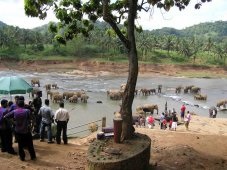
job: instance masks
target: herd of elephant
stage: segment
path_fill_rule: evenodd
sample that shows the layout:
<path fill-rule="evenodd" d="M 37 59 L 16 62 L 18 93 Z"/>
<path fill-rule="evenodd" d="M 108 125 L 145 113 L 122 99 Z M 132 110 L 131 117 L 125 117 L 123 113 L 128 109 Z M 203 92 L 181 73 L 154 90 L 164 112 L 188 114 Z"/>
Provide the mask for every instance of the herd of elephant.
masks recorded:
<path fill-rule="evenodd" d="M 58 87 L 56 83 L 52 84 L 46 84 L 45 87 L 47 94 L 47 99 L 49 96 L 51 100 L 55 103 L 59 102 L 63 100 L 67 100 L 72 103 L 77 103 L 79 100 L 84 103 L 87 103 L 89 97 L 86 93 L 85 91 L 81 90 L 82 91 L 69 92 L 65 92 L 61 93 L 57 91 Z M 192 85 L 184 87 L 180 86 L 179 86 L 175 88 L 175 93 L 181 93 L 182 89 L 185 94 L 188 93 L 194 94 L 194 99 L 197 100 L 207 100 L 207 95 L 205 95 L 201 94 L 201 88 L 193 85 Z M 107 90 L 107 96 L 112 100 L 121 100 L 126 86 L 126 84 L 121 84 L 119 89 L 113 89 Z M 155 88 L 151 89 L 144 88 L 135 90 L 135 95 L 139 95 L 141 94 L 145 96 L 151 95 L 152 94 L 161 93 L 162 89 L 162 85 L 158 85 L 157 92 Z M 140 106 L 140 110 L 138 107 L 137 112 L 141 112 L 141 110 L 146 110 L 153 113 L 154 109 L 156 109 L 158 113 L 158 106 L 156 105 L 146 105 L 144 106 Z M 216 107 L 221 107 L 222 105 L 225 109 L 226 108 L 227 100 L 221 100 L 217 102 Z M 30 84 L 34 87 L 36 84 L 39 88 L 40 87 L 40 83 L 39 79 L 32 79 Z M 32 97 L 40 90 L 34 88 L 32 92 L 31 93 Z M 51 90 L 54 89 L 54 91 Z"/>
<path fill-rule="evenodd" d="M 56 83 L 53 84 L 46 84 L 45 87 L 47 96 L 47 100 L 49 97 L 53 103 L 58 103 L 65 100 L 70 102 L 73 103 L 78 103 L 80 100 L 83 103 L 87 103 L 89 97 L 86 93 L 86 92 L 82 90 L 80 91 L 66 91 L 62 93 L 56 90 L 59 89 Z M 31 81 L 31 85 L 34 87 L 37 85 L 39 87 L 40 87 L 40 83 L 39 79 L 32 79 Z M 33 88 L 31 94 L 33 98 L 40 90 L 39 88 Z M 30 97 L 30 94 L 29 95 Z"/>
<path fill-rule="evenodd" d="M 207 95 L 201 94 L 201 88 L 193 85 L 189 85 L 191 86 L 186 86 L 185 88 L 181 86 L 179 86 L 175 88 L 175 93 L 181 93 L 182 89 L 185 94 L 190 93 L 194 95 L 194 99 L 197 100 L 207 100 Z M 124 90 L 125 90 L 126 84 L 122 84 L 120 87 L 120 89 L 111 89 L 107 91 L 107 96 L 112 100 L 120 100 L 122 99 Z M 151 95 L 152 94 L 156 94 L 156 90 L 155 88 L 153 89 L 141 88 L 143 89 L 136 89 L 135 91 L 135 95 L 141 94 L 145 96 Z M 140 109 L 137 109 L 137 112 L 142 112 L 142 110 L 143 110 L 147 110 L 152 113 L 155 108 L 158 112 L 158 106 L 156 105 L 148 105 L 150 106 L 146 105 L 142 107 L 144 108 L 142 109 L 141 110 L 142 105 L 141 107 L 140 105 Z M 225 109 L 226 108 L 227 100 L 221 100 L 217 102 L 216 107 L 219 107 L 219 109 L 222 105 Z M 162 89 L 162 85 L 158 85 L 157 92 L 157 93 L 161 93 Z"/>

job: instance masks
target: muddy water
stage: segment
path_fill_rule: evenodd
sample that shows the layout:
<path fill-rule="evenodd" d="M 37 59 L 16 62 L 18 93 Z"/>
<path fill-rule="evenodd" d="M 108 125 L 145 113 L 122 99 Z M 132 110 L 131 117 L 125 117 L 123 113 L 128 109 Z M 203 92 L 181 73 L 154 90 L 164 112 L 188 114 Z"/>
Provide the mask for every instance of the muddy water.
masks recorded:
<path fill-rule="evenodd" d="M 120 76 L 116 77 L 102 76 L 84 76 L 55 73 L 31 73 L 12 71 L 7 72 L 4 71 L 0 72 L 0 77 L 5 76 L 18 76 L 22 77 L 29 82 L 33 78 L 39 78 L 41 83 L 40 89 L 43 91 L 43 101 L 46 97 L 46 93 L 44 87 L 45 84 L 52 83 L 57 83 L 59 87 L 58 91 L 60 92 L 74 90 L 85 90 L 89 96 L 88 103 L 86 104 L 80 103 L 74 104 L 66 102 L 65 106 L 70 112 L 71 118 L 69 124 L 69 129 L 92 121 L 99 120 L 103 117 L 107 117 L 107 126 L 112 126 L 113 112 L 119 110 L 119 105 L 120 101 L 113 101 L 108 99 L 106 93 L 107 89 L 118 89 L 122 83 L 126 83 L 127 77 Z M 183 102 L 186 103 L 187 110 L 194 112 L 199 115 L 204 116 L 208 116 L 208 108 L 211 106 L 216 105 L 217 101 L 223 99 L 227 99 L 227 79 L 210 79 L 188 78 L 164 77 L 145 77 L 147 78 L 138 77 L 137 89 L 146 88 L 157 88 L 158 84 L 163 84 L 162 94 L 158 95 L 143 96 L 141 95 L 135 96 L 133 107 L 133 112 L 135 112 L 135 107 L 147 103 L 158 104 L 160 112 L 164 111 L 166 101 L 169 109 L 175 108 L 178 113 Z M 175 87 L 180 86 L 184 87 L 190 85 L 194 85 L 202 88 L 202 92 L 200 93 L 208 95 L 207 101 L 195 101 L 192 94 L 175 94 Z M 219 111 L 217 117 L 223 117 L 227 118 L 227 111 Z M 69 130 L 68 134 L 84 130 L 84 127 L 75 130 Z M 51 103 L 51 107 L 55 110 L 58 108 L 58 104 Z M 27 101 L 33 100 L 26 95 L 25 95 Z M 9 96 L 0 96 L 2 98 L 6 98 Z M 97 101 L 102 101 L 102 104 L 97 103 Z M 198 107 L 193 105 L 198 105 Z"/>

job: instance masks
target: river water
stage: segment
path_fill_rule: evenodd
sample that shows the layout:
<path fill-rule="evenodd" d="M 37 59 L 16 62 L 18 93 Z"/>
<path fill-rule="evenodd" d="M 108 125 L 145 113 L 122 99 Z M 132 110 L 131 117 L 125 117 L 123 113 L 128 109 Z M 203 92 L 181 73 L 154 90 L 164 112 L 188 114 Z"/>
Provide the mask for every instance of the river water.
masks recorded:
<path fill-rule="evenodd" d="M 128 77 L 124 76 L 88 76 L 74 75 L 63 73 L 56 73 L 52 72 L 48 73 L 33 73 L 14 71 L 0 71 L 0 77 L 5 76 L 19 76 L 23 78 L 28 82 L 33 78 L 39 78 L 41 85 L 40 89 L 43 91 L 43 101 L 46 97 L 46 93 L 44 87 L 45 84 L 57 83 L 59 88 L 58 91 L 62 92 L 65 91 L 81 90 L 82 89 L 86 91 L 89 97 L 88 103 L 72 103 L 66 102 L 65 106 L 70 112 L 70 119 L 68 127 L 70 129 L 77 126 L 101 119 L 102 117 L 106 117 L 107 121 L 107 126 L 112 126 L 113 120 L 113 111 L 119 111 L 119 107 L 120 101 L 114 101 L 109 99 L 106 94 L 106 91 L 110 89 L 119 89 L 121 84 L 126 83 Z M 155 88 L 161 83 L 163 87 L 162 94 L 146 96 L 139 95 L 135 96 L 133 104 L 133 113 L 136 107 L 143 104 L 158 104 L 160 113 L 164 110 L 166 101 L 167 102 L 168 109 L 176 108 L 175 109 L 179 114 L 180 108 L 183 102 L 187 104 L 186 106 L 187 110 L 191 111 L 201 116 L 208 117 L 208 108 L 211 106 L 216 105 L 217 101 L 223 99 L 227 99 L 227 79 L 207 79 L 195 78 L 173 77 L 165 77 L 162 76 L 158 77 L 138 77 L 137 85 L 137 89 L 146 88 L 150 89 Z M 194 85 L 202 88 L 200 93 L 208 95 L 207 101 L 196 101 L 192 94 L 184 94 L 182 93 L 175 95 L 175 87 L 180 86 L 184 86 Z M 222 118 L 227 118 L 227 111 L 219 111 L 217 117 Z M 50 104 L 54 111 L 58 108 L 58 104 L 52 103 Z M 83 131 L 83 128 L 69 131 L 68 133 L 76 133 L 76 131 Z M 33 100 L 26 95 L 25 95 L 26 101 Z M 1 98 L 9 98 L 9 96 L 3 96 L 2 94 Z M 97 103 L 97 101 L 102 101 L 102 103 Z M 198 107 L 193 105 L 200 105 Z"/>

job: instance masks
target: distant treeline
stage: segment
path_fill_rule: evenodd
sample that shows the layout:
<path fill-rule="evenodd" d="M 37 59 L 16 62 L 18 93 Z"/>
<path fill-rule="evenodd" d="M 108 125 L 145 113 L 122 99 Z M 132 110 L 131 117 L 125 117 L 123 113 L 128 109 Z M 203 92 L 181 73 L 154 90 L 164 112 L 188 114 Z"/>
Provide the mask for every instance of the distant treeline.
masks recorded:
<path fill-rule="evenodd" d="M 101 22 L 95 23 L 95 29 L 89 33 L 89 37 L 84 37 L 80 35 L 63 46 L 53 39 L 55 35 L 48 30 L 48 25 L 46 25 L 32 29 L 22 29 L 18 27 L 9 26 L 0 21 L 0 55 L 1 59 L 16 59 L 20 60 L 31 59 L 45 59 L 90 58 L 101 58 L 104 60 L 120 61 L 126 59 L 126 52 L 121 42 L 107 24 Z M 195 64 L 199 64 L 226 65 L 227 51 L 227 21 L 218 21 L 212 22 L 203 23 L 186 28 L 182 30 L 178 30 L 173 28 L 164 28 L 151 31 L 145 30 L 136 33 L 136 37 L 139 60 L 142 62 L 155 63 L 186 63 L 191 62 Z"/>

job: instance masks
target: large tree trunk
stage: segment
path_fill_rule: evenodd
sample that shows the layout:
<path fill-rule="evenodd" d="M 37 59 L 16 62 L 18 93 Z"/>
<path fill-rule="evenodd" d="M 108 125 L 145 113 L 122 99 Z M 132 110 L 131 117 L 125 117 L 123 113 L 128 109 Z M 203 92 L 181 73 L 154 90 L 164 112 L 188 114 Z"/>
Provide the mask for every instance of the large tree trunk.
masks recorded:
<path fill-rule="evenodd" d="M 138 73 L 138 61 L 136 45 L 135 40 L 135 32 L 134 34 L 135 23 L 134 23 L 136 15 L 137 7 L 137 0 L 129 0 L 129 4 L 128 23 L 128 48 L 129 52 L 128 50 L 129 69 L 128 78 L 127 82 L 122 101 L 122 106 L 120 111 L 123 119 L 122 129 L 121 142 L 125 139 L 130 139 L 132 136 L 134 132 L 134 128 L 132 124 L 132 106 L 134 98 L 134 93 L 137 81 Z"/>

